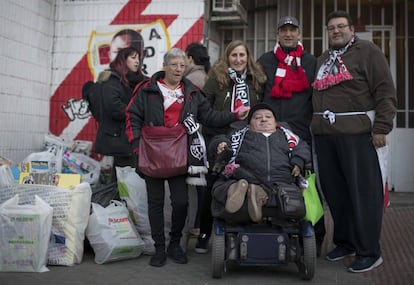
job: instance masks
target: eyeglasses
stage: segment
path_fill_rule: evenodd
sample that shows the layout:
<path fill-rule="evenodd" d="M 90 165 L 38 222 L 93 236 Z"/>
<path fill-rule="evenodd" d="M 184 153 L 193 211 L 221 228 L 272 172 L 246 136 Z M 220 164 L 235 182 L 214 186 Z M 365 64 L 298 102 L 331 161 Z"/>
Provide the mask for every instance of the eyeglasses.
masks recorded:
<path fill-rule="evenodd" d="M 178 69 L 180 67 L 181 69 L 185 69 L 186 65 L 185 64 L 171 63 L 167 65 L 174 69 Z"/>
<path fill-rule="evenodd" d="M 337 26 L 333 25 L 327 26 L 327 30 L 330 32 L 336 30 L 334 29 L 343 30 L 347 27 L 351 25 L 348 24 L 340 24 L 336 25 Z"/>

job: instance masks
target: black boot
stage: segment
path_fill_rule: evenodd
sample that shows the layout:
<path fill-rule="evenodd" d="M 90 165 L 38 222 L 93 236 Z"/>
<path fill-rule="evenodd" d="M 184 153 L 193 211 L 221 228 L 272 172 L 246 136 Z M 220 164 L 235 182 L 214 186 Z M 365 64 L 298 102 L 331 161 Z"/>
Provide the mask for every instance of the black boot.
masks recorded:
<path fill-rule="evenodd" d="M 149 264 L 152 266 L 157 267 L 161 267 L 165 265 L 166 261 L 166 257 L 165 248 L 163 247 L 158 247 L 160 248 L 156 248 L 156 252 L 155 253 L 151 258 Z"/>
<path fill-rule="evenodd" d="M 186 254 L 184 252 L 179 244 L 180 243 L 173 243 L 171 244 L 170 244 L 167 250 L 168 257 L 169 257 L 176 263 L 182 264 L 186 264 L 188 262 Z"/>

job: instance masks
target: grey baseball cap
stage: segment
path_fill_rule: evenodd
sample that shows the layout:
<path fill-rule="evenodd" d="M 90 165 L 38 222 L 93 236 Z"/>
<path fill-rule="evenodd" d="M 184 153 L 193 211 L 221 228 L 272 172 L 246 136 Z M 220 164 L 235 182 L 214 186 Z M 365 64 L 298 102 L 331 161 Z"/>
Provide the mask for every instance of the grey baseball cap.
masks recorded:
<path fill-rule="evenodd" d="M 287 25 L 291 25 L 295 27 L 299 28 L 299 23 L 297 19 L 291 16 L 285 16 L 280 19 L 277 25 L 277 29 L 280 29 L 282 26 Z"/>

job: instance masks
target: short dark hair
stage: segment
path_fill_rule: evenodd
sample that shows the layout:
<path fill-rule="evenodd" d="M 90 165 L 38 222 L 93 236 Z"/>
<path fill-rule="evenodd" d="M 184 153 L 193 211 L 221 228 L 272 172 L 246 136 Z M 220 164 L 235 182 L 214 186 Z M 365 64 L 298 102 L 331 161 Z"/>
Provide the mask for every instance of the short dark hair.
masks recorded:
<path fill-rule="evenodd" d="M 207 74 L 211 66 L 210 62 L 210 58 L 208 54 L 207 48 L 200 43 L 194 42 L 189 44 L 186 48 L 185 52 L 186 52 L 187 56 L 191 56 L 194 61 L 195 64 L 204 66 L 205 71 Z"/>
<path fill-rule="evenodd" d="M 326 26 L 327 26 L 329 21 L 334 18 L 338 18 L 342 17 L 347 19 L 349 25 L 352 26 L 353 24 L 352 18 L 351 18 L 350 14 L 345 11 L 341 10 L 336 10 L 338 11 L 334 11 L 330 13 L 329 13 L 326 19 Z"/>

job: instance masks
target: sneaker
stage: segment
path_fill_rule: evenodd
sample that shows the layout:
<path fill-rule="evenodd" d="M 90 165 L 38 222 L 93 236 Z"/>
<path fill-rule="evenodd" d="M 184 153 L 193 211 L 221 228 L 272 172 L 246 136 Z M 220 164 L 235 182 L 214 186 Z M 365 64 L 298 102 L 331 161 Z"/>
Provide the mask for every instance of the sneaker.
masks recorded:
<path fill-rule="evenodd" d="M 383 259 L 380 255 L 380 257 L 369 257 L 357 256 L 355 260 L 350 266 L 348 269 L 349 272 L 358 273 L 366 272 L 371 270 L 379 266 L 383 263 Z"/>
<path fill-rule="evenodd" d="M 225 206 L 226 211 L 230 213 L 234 213 L 238 211 L 242 206 L 244 202 L 248 186 L 248 182 L 244 179 L 241 179 L 235 183 L 231 184 L 228 189 L 227 196 L 227 198 Z"/>
<path fill-rule="evenodd" d="M 167 252 L 168 256 L 169 257 L 176 263 L 182 264 L 186 264 L 188 262 L 187 257 L 183 250 L 182 250 L 181 246 L 177 245 L 170 245 L 168 248 Z"/>
<path fill-rule="evenodd" d="M 267 194 L 263 189 L 263 188 L 259 186 L 254 184 L 250 184 L 248 190 L 248 212 L 250 217 L 252 221 L 256 222 L 260 222 L 262 219 L 262 206 L 266 203 L 268 198 Z"/>
<path fill-rule="evenodd" d="M 209 236 L 208 238 L 207 234 L 201 234 L 198 238 L 194 249 L 196 253 L 203 254 L 208 253 L 208 248 Z"/>
<path fill-rule="evenodd" d="M 355 256 L 355 251 L 351 250 L 350 250 L 341 246 L 337 246 L 337 247 L 325 256 L 326 260 L 333 261 L 337 261 L 349 256 Z"/>
<path fill-rule="evenodd" d="M 157 267 L 161 267 L 165 265 L 166 261 L 166 255 L 164 250 L 156 250 L 155 254 L 151 257 L 149 264 L 152 266 Z"/>

